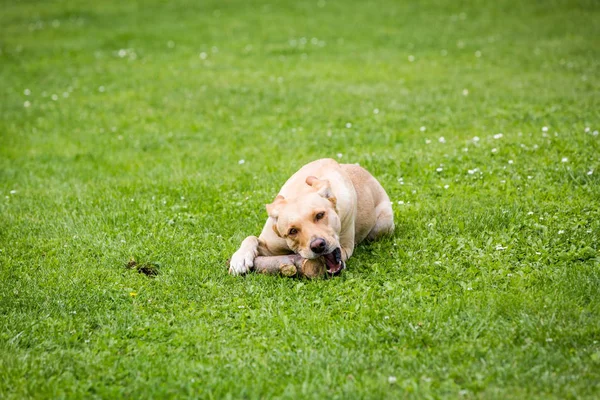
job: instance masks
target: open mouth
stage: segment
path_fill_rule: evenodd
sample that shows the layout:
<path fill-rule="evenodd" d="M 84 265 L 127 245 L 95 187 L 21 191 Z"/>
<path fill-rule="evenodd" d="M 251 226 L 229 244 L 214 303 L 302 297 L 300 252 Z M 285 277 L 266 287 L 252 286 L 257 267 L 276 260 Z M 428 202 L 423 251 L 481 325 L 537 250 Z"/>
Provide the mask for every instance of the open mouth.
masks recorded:
<path fill-rule="evenodd" d="M 341 255 L 341 248 L 337 248 L 332 252 L 323 256 L 325 260 L 327 268 L 327 272 L 330 274 L 335 275 L 345 268 L 345 264 L 342 260 Z"/>

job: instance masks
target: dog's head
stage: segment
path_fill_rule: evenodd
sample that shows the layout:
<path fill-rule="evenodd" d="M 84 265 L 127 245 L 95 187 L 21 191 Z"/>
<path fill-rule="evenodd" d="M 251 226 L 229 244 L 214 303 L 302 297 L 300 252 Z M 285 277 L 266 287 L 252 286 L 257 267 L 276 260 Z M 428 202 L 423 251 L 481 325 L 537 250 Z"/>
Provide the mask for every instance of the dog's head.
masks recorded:
<path fill-rule="evenodd" d="M 332 191 L 328 180 L 322 180 L 310 175 L 306 180 L 306 184 L 312 188 L 295 199 L 287 199 L 282 196 L 277 196 L 273 203 L 266 206 L 269 216 L 275 220 L 273 229 L 278 236 L 285 239 L 289 248 L 303 257 L 309 259 L 323 256 L 326 262 L 328 271 L 335 274 L 345 267 L 342 261 L 339 237 L 341 229 L 341 222 L 336 210 L 336 204 L 337 200 Z"/>

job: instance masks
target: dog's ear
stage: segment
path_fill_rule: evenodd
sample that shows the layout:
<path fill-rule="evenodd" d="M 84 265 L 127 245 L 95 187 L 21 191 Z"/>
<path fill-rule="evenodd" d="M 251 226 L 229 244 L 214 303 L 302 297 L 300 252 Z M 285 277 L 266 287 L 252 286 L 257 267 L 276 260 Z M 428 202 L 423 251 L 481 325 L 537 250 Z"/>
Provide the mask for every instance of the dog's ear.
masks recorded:
<path fill-rule="evenodd" d="M 269 216 L 270 217 L 276 219 L 278 218 L 280 209 L 286 202 L 285 198 L 283 196 L 279 195 L 278 195 L 271 204 L 267 204 L 266 207 L 267 212 Z"/>
<path fill-rule="evenodd" d="M 272 228 L 275 233 L 278 237 L 281 237 L 281 235 L 277 227 L 277 224 L 275 223 L 273 223 Z"/>
<path fill-rule="evenodd" d="M 329 180 L 321 180 L 314 176 L 308 176 L 306 179 L 306 183 L 310 186 L 316 190 L 319 195 L 327 199 L 333 203 L 335 208 L 337 200 L 333 193 L 330 184 Z"/>

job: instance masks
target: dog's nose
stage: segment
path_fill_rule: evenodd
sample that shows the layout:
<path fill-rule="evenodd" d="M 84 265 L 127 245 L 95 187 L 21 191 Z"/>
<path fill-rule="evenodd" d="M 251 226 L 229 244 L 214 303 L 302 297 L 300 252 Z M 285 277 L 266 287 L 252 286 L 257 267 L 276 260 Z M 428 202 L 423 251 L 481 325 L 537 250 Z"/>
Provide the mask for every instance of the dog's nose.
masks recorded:
<path fill-rule="evenodd" d="M 316 254 L 320 254 L 324 252 L 326 247 L 326 243 L 324 239 L 320 238 L 318 238 L 311 241 L 310 246 L 311 250 Z"/>

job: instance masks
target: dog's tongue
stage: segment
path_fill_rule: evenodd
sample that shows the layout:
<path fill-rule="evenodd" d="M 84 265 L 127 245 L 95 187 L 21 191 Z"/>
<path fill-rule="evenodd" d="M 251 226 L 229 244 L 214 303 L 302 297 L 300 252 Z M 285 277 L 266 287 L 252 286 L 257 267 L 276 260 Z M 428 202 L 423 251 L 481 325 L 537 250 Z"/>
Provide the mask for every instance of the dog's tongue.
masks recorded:
<path fill-rule="evenodd" d="M 335 274 L 339 272 L 343 269 L 344 265 L 341 258 L 341 252 L 340 248 L 336 248 L 333 252 L 328 254 L 324 255 L 324 257 L 327 267 L 327 272 L 331 274 Z"/>

